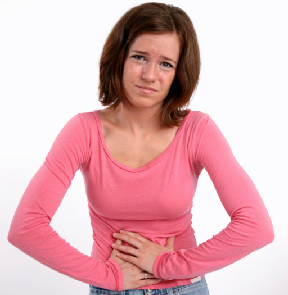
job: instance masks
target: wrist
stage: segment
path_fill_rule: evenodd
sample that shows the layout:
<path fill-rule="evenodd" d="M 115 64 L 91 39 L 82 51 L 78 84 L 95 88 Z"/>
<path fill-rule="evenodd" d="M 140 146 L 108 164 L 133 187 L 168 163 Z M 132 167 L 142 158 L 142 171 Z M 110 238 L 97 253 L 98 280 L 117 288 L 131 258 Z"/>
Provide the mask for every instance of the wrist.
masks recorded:
<path fill-rule="evenodd" d="M 115 288 L 112 290 L 119 291 L 123 290 L 123 284 L 124 286 L 123 277 L 122 271 L 120 267 L 120 266 L 117 261 L 110 257 L 106 264 L 110 265 L 112 270 L 114 274 L 115 280 Z"/>
<path fill-rule="evenodd" d="M 153 266 L 153 273 L 156 278 L 162 279 L 161 276 L 161 264 L 162 264 L 164 259 L 170 254 L 173 252 L 169 251 L 165 251 L 167 252 L 163 252 L 158 255 L 155 260 Z"/>

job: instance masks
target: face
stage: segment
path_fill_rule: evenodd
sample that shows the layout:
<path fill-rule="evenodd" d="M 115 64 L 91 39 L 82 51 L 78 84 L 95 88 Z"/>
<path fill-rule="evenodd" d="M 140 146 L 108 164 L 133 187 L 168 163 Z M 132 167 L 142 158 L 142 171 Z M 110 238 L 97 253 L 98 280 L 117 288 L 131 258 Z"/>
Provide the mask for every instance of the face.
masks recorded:
<path fill-rule="evenodd" d="M 161 108 L 164 100 L 168 93 L 175 76 L 177 66 L 180 52 L 180 42 L 178 36 L 174 33 L 169 33 L 160 35 L 152 34 L 143 34 L 138 36 L 130 46 L 127 57 L 124 64 L 123 79 L 123 86 L 127 97 L 130 103 L 135 107 L 148 107 Z"/>

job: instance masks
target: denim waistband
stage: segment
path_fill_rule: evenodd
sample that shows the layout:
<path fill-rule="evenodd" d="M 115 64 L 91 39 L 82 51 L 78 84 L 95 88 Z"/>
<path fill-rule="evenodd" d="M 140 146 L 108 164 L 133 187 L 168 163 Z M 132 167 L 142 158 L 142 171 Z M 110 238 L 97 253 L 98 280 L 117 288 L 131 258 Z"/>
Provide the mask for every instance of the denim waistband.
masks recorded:
<path fill-rule="evenodd" d="M 204 278 L 199 281 L 188 285 L 183 285 L 170 288 L 162 289 L 133 289 L 120 291 L 116 291 L 104 289 L 91 285 L 90 286 L 90 291 L 89 295 L 209 295 L 209 292 L 207 284 L 205 278 Z"/>

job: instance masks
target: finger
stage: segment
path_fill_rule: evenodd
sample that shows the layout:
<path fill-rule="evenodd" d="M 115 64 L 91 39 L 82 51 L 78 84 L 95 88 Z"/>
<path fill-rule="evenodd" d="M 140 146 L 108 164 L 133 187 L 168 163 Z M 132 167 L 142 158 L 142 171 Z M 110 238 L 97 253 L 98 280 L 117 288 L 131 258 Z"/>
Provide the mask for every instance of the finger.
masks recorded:
<path fill-rule="evenodd" d="M 117 258 L 117 253 L 120 252 L 116 249 L 112 249 L 114 250 L 111 252 L 110 258 L 112 258 L 118 262 L 118 264 L 121 259 L 118 257 Z"/>
<path fill-rule="evenodd" d="M 138 239 L 129 235 L 127 235 L 123 233 L 115 233 L 112 235 L 116 238 L 121 240 L 122 241 L 126 242 L 131 245 L 137 248 L 141 248 L 142 244 L 142 242 Z"/>
<path fill-rule="evenodd" d="M 114 248 L 112 252 L 112 255 L 113 253 L 115 257 L 116 255 L 116 253 L 120 252 L 115 248 L 117 247 L 113 247 L 113 245 L 111 246 Z M 120 240 L 116 240 L 115 243 L 115 245 L 119 245 L 118 246 L 122 245 L 122 241 Z"/>
<path fill-rule="evenodd" d="M 114 244 L 112 244 L 112 246 L 113 248 L 118 250 L 122 252 L 124 252 L 130 254 L 134 256 L 138 256 L 139 255 L 139 251 L 136 248 L 128 246 L 123 246 L 116 243 Z"/>
<path fill-rule="evenodd" d="M 135 265 L 137 265 L 137 257 L 136 257 L 129 255 L 124 254 L 120 252 L 118 252 L 117 251 L 116 256 L 123 260 L 131 263 Z"/>
<path fill-rule="evenodd" d="M 147 272 L 146 273 L 146 279 L 157 279 L 154 275 Z M 143 273 L 143 279 L 145 279 L 145 273 Z"/>
<path fill-rule="evenodd" d="M 120 233 L 122 233 L 137 239 L 143 243 L 147 241 L 147 239 L 141 235 L 137 233 L 129 231 L 121 230 L 120 229 Z"/>
<path fill-rule="evenodd" d="M 117 253 L 119 253 L 119 252 L 118 250 L 114 248 L 110 256 L 112 258 L 118 262 L 119 264 L 122 260 L 118 257 L 117 258 Z M 121 240 L 116 240 L 116 241 L 115 243 L 119 245 L 123 244 L 122 243 Z"/>
<path fill-rule="evenodd" d="M 122 245 L 122 241 L 118 239 L 117 239 L 115 243 L 115 244 L 120 245 Z"/>
<path fill-rule="evenodd" d="M 173 244 L 174 246 L 174 241 L 175 237 L 169 237 L 166 242 L 166 247 L 172 248 L 174 251 L 174 247 Z"/>
<path fill-rule="evenodd" d="M 112 248 L 113 248 L 112 255 L 113 253 L 115 257 L 117 255 L 115 254 L 119 252 L 117 248 L 115 246 L 114 248 L 112 243 Z M 116 240 L 115 245 L 119 245 L 118 246 L 122 245 L 122 241 L 120 240 Z"/>

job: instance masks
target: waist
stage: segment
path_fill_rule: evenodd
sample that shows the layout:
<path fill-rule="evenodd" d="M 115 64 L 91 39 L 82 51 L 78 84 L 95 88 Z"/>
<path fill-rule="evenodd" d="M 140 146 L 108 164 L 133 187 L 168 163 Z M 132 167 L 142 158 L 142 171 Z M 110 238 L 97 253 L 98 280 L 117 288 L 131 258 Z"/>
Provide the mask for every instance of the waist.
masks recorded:
<path fill-rule="evenodd" d="M 111 244 L 115 242 L 115 239 L 110 235 L 105 234 L 102 232 L 96 231 L 98 232 L 94 232 L 94 241 L 91 255 L 94 259 L 103 261 L 103 262 L 107 261 L 110 257 L 112 250 Z M 175 237 L 173 246 L 175 251 L 183 249 L 187 249 L 196 247 L 197 245 L 193 229 L 190 227 Z M 163 280 L 159 283 L 151 286 L 146 286 L 145 289 L 156 289 L 171 288 L 177 286 L 186 285 L 191 284 L 191 279 L 171 280 Z M 166 245 L 167 237 L 161 237 L 149 236 L 145 235 L 145 237 L 163 246 Z M 144 289 L 143 287 L 138 289 Z M 203 275 L 200 279 L 204 277 Z"/>
<path fill-rule="evenodd" d="M 97 260 L 106 261 L 110 258 L 111 253 L 113 249 L 111 246 L 115 241 L 112 235 L 114 232 L 108 233 L 98 230 L 93 232 L 93 241 L 94 239 L 91 256 Z M 175 252 L 182 249 L 187 249 L 196 247 L 197 245 L 193 229 L 190 227 L 179 234 L 175 235 L 174 243 L 173 246 Z M 143 234 L 144 237 L 160 245 L 165 246 L 168 236 L 167 237 Z M 140 234 L 142 232 L 137 232 Z"/>
<path fill-rule="evenodd" d="M 184 284 L 184 280 L 179 280 L 183 282 L 182 286 L 181 284 L 173 286 L 165 286 L 162 288 L 152 288 L 157 285 L 142 287 L 144 288 L 126 290 L 125 293 L 127 295 L 162 295 L 179 294 L 183 294 L 184 291 L 186 295 L 187 294 L 209 294 L 208 287 L 206 281 L 204 277 L 199 277 L 193 281 L 187 280 L 187 284 Z M 120 294 L 120 292 L 112 291 L 104 289 L 94 286 L 90 285 L 90 294 L 97 294 L 102 295 L 103 293 L 109 295 L 113 295 Z"/>

